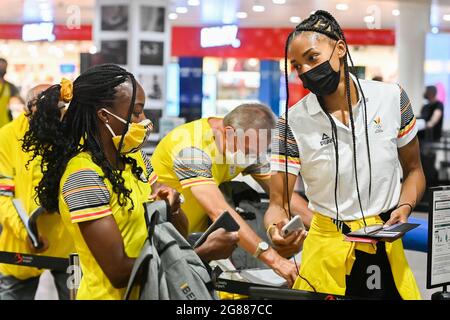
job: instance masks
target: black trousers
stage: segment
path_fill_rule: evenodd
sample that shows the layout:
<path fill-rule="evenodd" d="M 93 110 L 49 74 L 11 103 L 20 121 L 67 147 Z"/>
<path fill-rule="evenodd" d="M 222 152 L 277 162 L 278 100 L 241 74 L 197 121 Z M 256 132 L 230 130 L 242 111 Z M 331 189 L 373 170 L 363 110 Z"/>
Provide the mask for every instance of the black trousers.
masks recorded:
<path fill-rule="evenodd" d="M 352 270 L 350 275 L 346 276 L 346 291 L 345 295 L 349 297 L 368 299 L 401 300 L 401 297 L 396 287 L 393 277 L 390 265 L 386 252 L 385 243 L 381 241 L 377 243 L 377 249 L 376 254 L 369 254 L 363 251 L 355 250 L 356 259 L 353 265 Z M 392 211 L 380 214 L 380 218 L 385 222 L 389 220 Z M 342 231 L 344 234 L 351 231 L 344 223 Z"/>
<path fill-rule="evenodd" d="M 383 299 L 388 300 L 401 300 L 401 297 L 395 285 L 391 269 L 386 252 L 384 242 L 378 242 L 376 254 L 370 254 L 357 250 L 355 252 L 356 256 L 356 260 L 352 268 L 351 274 L 346 277 L 346 296 L 358 298 Z"/>

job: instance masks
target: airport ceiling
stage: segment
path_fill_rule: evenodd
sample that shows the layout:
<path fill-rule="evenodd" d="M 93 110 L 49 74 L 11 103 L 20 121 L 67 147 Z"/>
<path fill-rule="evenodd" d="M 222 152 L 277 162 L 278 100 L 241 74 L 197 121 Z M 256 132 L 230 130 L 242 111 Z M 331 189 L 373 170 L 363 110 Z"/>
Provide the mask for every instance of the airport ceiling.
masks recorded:
<path fill-rule="evenodd" d="M 313 10 L 322 9 L 332 12 L 344 28 L 365 28 L 368 24 L 375 23 L 381 28 L 395 28 L 401 2 L 409 3 L 414 2 L 431 2 L 430 20 L 432 25 L 444 30 L 450 30 L 450 0 L 306 0 L 167 0 L 169 4 L 170 23 L 179 26 L 196 26 L 230 24 L 236 24 L 249 27 L 288 27 L 297 24 L 301 19 L 307 17 Z M 65 24 L 71 15 L 79 13 L 81 24 L 92 24 L 94 17 L 95 0 L 0 0 L 0 24 L 17 24 L 49 20 L 59 24 Z M 162 0 L 146 0 L 145 4 L 151 4 Z"/>

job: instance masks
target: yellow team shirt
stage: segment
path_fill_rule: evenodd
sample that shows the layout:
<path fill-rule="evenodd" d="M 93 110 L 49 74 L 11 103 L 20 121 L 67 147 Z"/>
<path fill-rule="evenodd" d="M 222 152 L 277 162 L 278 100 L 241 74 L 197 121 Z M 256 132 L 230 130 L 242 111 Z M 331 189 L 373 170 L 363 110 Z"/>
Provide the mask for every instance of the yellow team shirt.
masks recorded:
<path fill-rule="evenodd" d="M 9 106 L 9 101 L 11 98 L 19 95 L 19 93 L 17 89 L 13 84 L 8 82 L 9 81 L 0 81 L 0 128 L 12 121 L 11 116 L 10 114 L 8 104 Z"/>
<path fill-rule="evenodd" d="M 114 288 L 90 251 L 80 231 L 78 223 L 102 218 L 110 215 L 114 218 L 121 233 L 126 254 L 131 258 L 137 258 L 147 237 L 147 233 L 143 203 L 147 201 L 151 193 L 151 185 L 156 179 L 156 175 L 152 172 L 150 161 L 141 151 L 129 156 L 135 159 L 144 172 L 139 180 L 131 171 L 131 165 L 127 164 L 122 174 L 125 181 L 125 187 L 132 191 L 130 196 L 134 204 L 133 211 L 129 200 L 125 207 L 119 206 L 117 194 L 113 192 L 111 182 L 104 177 L 102 169 L 94 163 L 90 155 L 85 152 L 81 152 L 69 161 L 60 183 L 59 207 L 64 224 L 69 231 L 74 241 L 76 250 L 79 256 L 82 275 L 80 286 L 77 295 L 77 299 L 100 300 L 98 299 L 115 300 L 123 299 L 126 288 L 118 289 Z"/>
<path fill-rule="evenodd" d="M 22 140 L 29 127 L 28 120 L 24 113 L 0 129 L 0 224 L 4 227 L 0 237 L 0 251 L 31 253 L 27 241 L 27 233 L 12 202 L 13 198 L 20 199 L 27 213 L 33 212 L 38 206 L 36 202 L 37 198 L 35 189 L 42 177 L 39 158 L 36 158 L 26 166 L 30 156 L 22 151 Z M 72 240 L 62 223 L 60 215 L 56 213 L 44 214 L 37 219 L 38 232 L 49 240 L 49 249 L 39 255 L 67 258 L 74 249 Z M 41 275 L 44 270 L 7 264 L 0 264 L 0 274 L 13 276 L 22 280 Z"/>
<path fill-rule="evenodd" d="M 9 117 L 8 110 L 9 98 L 11 97 L 11 93 L 9 87 L 5 82 L 2 83 L 0 83 L 0 93 L 2 93 L 0 96 L 0 128 L 4 126 L 6 124 L 12 120 Z"/>
<path fill-rule="evenodd" d="M 183 195 L 185 200 L 181 207 L 188 217 L 189 223 L 189 233 L 204 231 L 208 225 L 208 215 L 200 204 L 194 197 L 190 189 L 193 186 L 210 184 L 218 186 L 224 182 L 230 181 L 241 173 L 249 174 L 258 179 L 270 179 L 270 165 L 260 159 L 254 164 L 247 166 L 241 166 L 227 163 L 226 159 L 217 148 L 212 128 L 208 122 L 209 118 L 204 118 L 183 125 L 174 129 L 159 142 L 151 159 L 152 166 L 158 177 L 158 181 L 175 189 Z"/>

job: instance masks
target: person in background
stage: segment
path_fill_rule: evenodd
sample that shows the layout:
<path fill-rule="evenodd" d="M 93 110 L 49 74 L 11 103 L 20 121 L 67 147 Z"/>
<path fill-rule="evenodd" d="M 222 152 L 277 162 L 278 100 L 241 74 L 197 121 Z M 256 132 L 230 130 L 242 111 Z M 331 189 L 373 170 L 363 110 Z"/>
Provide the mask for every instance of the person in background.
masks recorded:
<path fill-rule="evenodd" d="M 419 118 L 425 120 L 425 130 L 421 130 L 418 135 L 420 141 L 436 142 L 440 140 L 442 135 L 443 115 L 444 107 L 441 101 L 437 100 L 437 88 L 434 86 L 427 86 L 424 94 L 424 98 L 428 100 L 428 103 L 423 106 L 421 110 Z"/>
<path fill-rule="evenodd" d="M 378 81 L 383 82 L 383 77 L 379 75 L 375 76 L 371 79 L 374 81 Z"/>
<path fill-rule="evenodd" d="M 18 89 L 11 83 L 5 80 L 5 76 L 7 72 L 7 68 L 8 64 L 4 58 L 0 58 L 0 128 L 12 120 L 12 116 L 9 107 L 10 99 L 13 97 L 17 97 L 22 103 L 23 101 L 20 96 Z"/>
<path fill-rule="evenodd" d="M 46 256 L 67 258 L 74 249 L 71 239 L 63 225 L 60 216 L 54 213 L 45 213 L 38 218 L 37 225 L 43 247 L 35 250 L 30 241 L 27 232 L 12 202 L 14 198 L 21 201 L 28 215 L 37 209 L 35 188 L 38 184 L 42 176 L 39 158 L 35 158 L 29 162 L 31 158 L 29 153 L 23 152 L 21 147 L 23 138 L 29 127 L 29 121 L 34 111 L 38 94 L 46 89 L 51 85 L 39 85 L 30 90 L 26 98 L 28 110 L 17 118 L 0 129 L 0 224 L 4 227 L 0 237 L 0 251 L 15 252 L 26 254 L 41 254 Z M 0 300 L 29 300 L 34 299 L 38 286 L 40 277 L 44 270 L 30 267 L 7 264 L 0 264 Z M 51 271 L 53 276 L 59 299 L 69 299 L 69 292 L 66 284 L 68 276 L 67 272 Z M 57 114 L 62 113 L 62 109 L 58 109 Z M 60 104 L 60 108 L 66 105 Z"/>

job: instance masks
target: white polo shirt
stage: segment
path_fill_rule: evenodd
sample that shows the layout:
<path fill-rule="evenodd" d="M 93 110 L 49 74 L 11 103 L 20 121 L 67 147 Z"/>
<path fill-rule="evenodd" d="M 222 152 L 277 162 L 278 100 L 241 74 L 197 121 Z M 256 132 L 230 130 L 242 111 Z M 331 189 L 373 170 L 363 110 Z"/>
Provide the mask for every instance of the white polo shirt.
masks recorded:
<path fill-rule="evenodd" d="M 365 133 L 363 104 L 361 99 L 353 110 L 355 125 L 358 182 L 363 210 L 365 217 L 374 216 L 393 208 L 398 204 L 401 188 L 401 168 L 398 155 L 398 149 L 408 144 L 417 134 L 416 122 L 407 93 L 398 85 L 374 81 L 359 80 L 366 99 L 368 122 L 368 131 L 372 170 L 372 192 L 369 202 L 369 169 Z M 305 193 L 309 200 L 309 209 L 336 219 L 336 210 L 334 193 L 336 162 L 330 122 L 314 94 L 310 93 L 295 105 L 289 109 L 287 147 L 285 145 L 285 115 L 279 118 L 276 131 L 272 143 L 271 171 L 285 171 L 285 153 L 287 148 L 288 162 L 288 172 L 294 175 L 301 174 L 305 187 Z M 352 137 L 351 128 L 334 118 L 337 128 L 339 155 L 339 170 L 337 196 L 339 219 L 345 221 L 361 219 L 362 216 L 358 201 L 354 170 Z"/>

